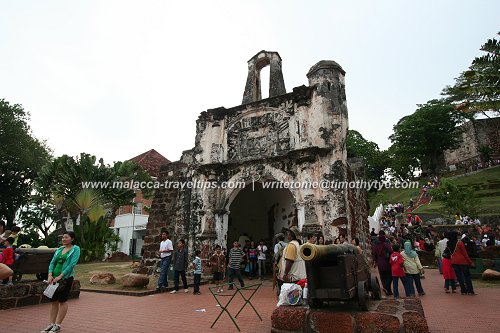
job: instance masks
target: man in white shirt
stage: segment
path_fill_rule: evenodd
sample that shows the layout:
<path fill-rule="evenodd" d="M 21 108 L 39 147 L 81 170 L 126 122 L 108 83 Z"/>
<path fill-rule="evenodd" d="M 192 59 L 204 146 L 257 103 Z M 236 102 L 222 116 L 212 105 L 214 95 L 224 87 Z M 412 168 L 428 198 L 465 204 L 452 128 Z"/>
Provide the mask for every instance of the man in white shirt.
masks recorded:
<path fill-rule="evenodd" d="M 263 244 L 265 243 L 261 239 L 257 248 L 258 257 L 257 255 L 258 263 L 259 277 L 261 280 L 266 273 L 265 261 L 266 261 L 267 246 Z"/>
<path fill-rule="evenodd" d="M 482 243 L 483 248 L 486 248 L 487 244 L 487 243 L 489 240 L 489 238 L 487 234 L 486 234 L 483 236 Z"/>
<path fill-rule="evenodd" d="M 441 234 L 439 237 L 440 239 L 437 246 L 439 250 L 439 254 L 437 257 L 437 258 L 439 273 L 442 274 L 442 256 L 447 246 L 448 239 L 447 238 L 445 235 Z"/>
<path fill-rule="evenodd" d="M 392 224 L 389 228 L 389 232 L 390 230 L 391 235 L 394 234 L 394 233 L 396 229 Z"/>
<path fill-rule="evenodd" d="M 157 290 L 168 287 L 168 271 L 172 257 L 173 247 L 171 240 L 169 238 L 169 231 L 163 230 L 161 235 L 162 237 L 162 242 L 160 243 L 160 247 L 159 252 L 161 260 L 160 267 L 161 268 L 159 280 L 158 281 Z"/>

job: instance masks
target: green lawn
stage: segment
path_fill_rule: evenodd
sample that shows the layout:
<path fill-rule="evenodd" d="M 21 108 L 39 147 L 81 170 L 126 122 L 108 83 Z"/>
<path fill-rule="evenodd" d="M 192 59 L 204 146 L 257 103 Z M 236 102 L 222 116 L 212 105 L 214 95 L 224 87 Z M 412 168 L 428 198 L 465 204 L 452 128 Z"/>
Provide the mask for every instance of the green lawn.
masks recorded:
<path fill-rule="evenodd" d="M 479 216 L 494 215 L 500 215 L 500 167 L 496 167 L 480 171 L 476 173 L 465 176 L 451 177 L 450 180 L 459 186 L 468 186 L 473 188 L 477 197 L 480 199 L 479 212 Z M 388 202 L 386 201 L 396 202 L 400 201 L 407 205 L 410 198 L 413 198 L 416 203 L 418 193 L 418 189 L 386 189 L 374 193 L 370 193 L 369 197 L 370 211 L 371 216 L 375 209 L 380 202 Z M 425 205 L 418 208 L 415 212 L 422 213 L 448 215 L 444 210 L 441 203 L 437 201 L 433 201 L 430 205 Z"/>
<path fill-rule="evenodd" d="M 79 264 L 75 266 L 75 278 L 79 279 L 81 284 L 81 288 L 100 289 L 105 289 L 126 290 L 121 285 L 119 279 L 124 275 L 132 272 L 131 263 L 129 262 L 97 262 L 91 263 Z M 108 285 L 94 285 L 89 282 L 92 275 L 99 272 L 103 272 L 112 273 L 117 280 L 116 284 Z M 145 290 L 142 287 L 141 290 Z"/>
<path fill-rule="evenodd" d="M 88 289 L 105 290 L 135 291 L 153 290 L 156 288 L 158 276 L 151 276 L 149 285 L 145 288 L 126 288 L 121 285 L 120 278 L 124 275 L 132 272 L 133 268 L 131 268 L 131 262 L 92 262 L 94 263 L 77 264 L 75 267 L 75 279 L 79 280 L 82 288 Z M 90 279 L 92 275 L 101 272 L 111 273 L 115 276 L 116 280 L 115 284 L 108 285 L 90 284 Z M 23 280 L 37 279 L 34 275 L 23 275 Z"/>

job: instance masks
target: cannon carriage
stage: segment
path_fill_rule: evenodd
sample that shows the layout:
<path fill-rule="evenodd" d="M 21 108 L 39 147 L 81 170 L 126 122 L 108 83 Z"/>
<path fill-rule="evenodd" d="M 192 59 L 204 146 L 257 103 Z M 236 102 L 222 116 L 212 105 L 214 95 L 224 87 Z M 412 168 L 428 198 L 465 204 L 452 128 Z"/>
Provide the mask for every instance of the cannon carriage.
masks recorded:
<path fill-rule="evenodd" d="M 35 274 L 39 281 L 46 280 L 48 276 L 48 268 L 54 254 L 57 249 L 55 248 L 31 248 L 27 249 L 19 248 L 15 250 L 18 256 L 11 268 L 14 271 L 13 280 L 18 283 L 22 278 L 23 274 Z"/>
<path fill-rule="evenodd" d="M 371 275 L 370 269 L 363 255 L 359 254 L 357 248 L 351 244 L 333 245 L 317 245 L 306 243 L 300 247 L 300 254 L 305 263 L 308 283 L 308 302 L 311 307 L 319 307 L 323 302 L 330 301 L 347 301 L 357 300 L 359 307 L 363 310 L 368 310 L 368 301 L 370 297 L 377 299 L 381 299 L 381 291 L 378 278 Z"/>

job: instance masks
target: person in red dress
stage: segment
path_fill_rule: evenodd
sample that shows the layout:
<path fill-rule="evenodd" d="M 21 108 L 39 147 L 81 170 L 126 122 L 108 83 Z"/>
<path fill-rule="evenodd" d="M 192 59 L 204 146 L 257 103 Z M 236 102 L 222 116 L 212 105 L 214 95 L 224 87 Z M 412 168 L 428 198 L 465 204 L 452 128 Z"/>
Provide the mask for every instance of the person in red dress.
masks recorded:
<path fill-rule="evenodd" d="M 441 260 L 441 267 L 443 278 L 445 281 L 444 285 L 445 293 L 450 293 L 450 286 L 452 290 L 451 293 L 456 293 L 456 281 L 457 277 L 451 263 L 451 258 L 452 252 L 447 244 L 446 248 L 443 252 Z M 445 237 L 449 237 L 448 233 Z"/>

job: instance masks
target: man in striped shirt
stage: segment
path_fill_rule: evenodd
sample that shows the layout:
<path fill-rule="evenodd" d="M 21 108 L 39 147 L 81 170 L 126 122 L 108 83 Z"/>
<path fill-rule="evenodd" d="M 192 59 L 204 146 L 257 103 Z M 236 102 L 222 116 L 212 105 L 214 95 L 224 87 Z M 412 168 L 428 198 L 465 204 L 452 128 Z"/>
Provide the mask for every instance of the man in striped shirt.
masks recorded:
<path fill-rule="evenodd" d="M 200 285 L 202 270 L 202 264 L 200 256 L 201 252 L 200 250 L 196 250 L 195 253 L 195 258 L 192 263 L 193 264 L 194 272 L 194 290 L 193 294 L 197 295 L 201 295 L 200 289 Z"/>
<path fill-rule="evenodd" d="M 228 282 L 231 284 L 228 289 L 230 290 L 234 288 L 232 284 L 235 275 L 237 277 L 240 283 L 241 287 L 244 287 L 244 282 L 241 274 L 240 265 L 245 254 L 240 248 L 238 241 L 235 241 L 232 248 L 229 253 L 229 263 Z"/>

